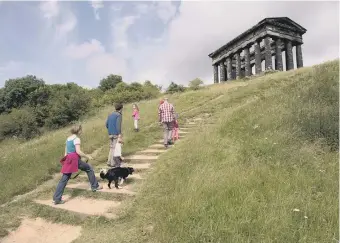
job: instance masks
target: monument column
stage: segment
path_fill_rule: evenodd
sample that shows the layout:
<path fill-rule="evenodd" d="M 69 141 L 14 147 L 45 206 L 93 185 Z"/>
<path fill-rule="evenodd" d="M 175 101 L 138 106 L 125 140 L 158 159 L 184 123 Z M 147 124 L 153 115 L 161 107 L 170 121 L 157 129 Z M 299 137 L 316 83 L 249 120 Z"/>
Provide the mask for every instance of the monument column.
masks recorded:
<path fill-rule="evenodd" d="M 255 65 L 255 63 L 253 63 L 252 65 L 251 63 L 250 70 L 250 75 L 254 75 L 253 71 L 252 70 Z"/>
<path fill-rule="evenodd" d="M 250 59 L 250 53 L 249 46 L 246 46 L 244 50 L 245 60 L 245 76 L 250 76 L 251 74 Z"/>
<path fill-rule="evenodd" d="M 216 64 L 214 64 L 213 67 L 214 83 L 219 83 L 218 76 L 218 65 Z"/>
<path fill-rule="evenodd" d="M 270 37 L 268 35 L 267 38 L 266 36 L 264 40 L 265 52 L 265 70 L 269 70 L 273 69 L 272 64 L 271 47 L 270 41 Z"/>
<path fill-rule="evenodd" d="M 260 45 L 260 41 L 257 40 L 255 43 L 255 47 L 254 45 L 255 51 L 255 74 L 257 74 L 261 73 L 262 69 L 261 64 L 261 54 Z"/>
<path fill-rule="evenodd" d="M 302 51 L 302 47 L 301 49 L 302 44 L 297 44 L 296 47 L 296 56 L 297 68 L 299 68 L 303 67 L 303 62 Z"/>
<path fill-rule="evenodd" d="M 227 80 L 232 80 L 232 63 L 231 58 L 230 56 L 226 58 L 227 68 Z"/>
<path fill-rule="evenodd" d="M 282 54 L 282 42 L 280 38 L 277 38 L 275 41 L 275 70 L 278 70 L 283 71 Z"/>
<path fill-rule="evenodd" d="M 226 72 L 225 68 L 226 70 L 224 63 L 224 58 L 220 63 L 220 82 L 222 82 L 226 81 L 226 74 L 225 70 Z"/>
<path fill-rule="evenodd" d="M 238 50 L 235 55 L 236 57 L 236 79 L 240 79 L 241 75 L 241 64 L 240 53 Z"/>
<path fill-rule="evenodd" d="M 287 71 L 290 70 L 294 69 L 293 50 L 292 52 L 292 42 L 290 40 L 286 40 L 285 45 L 286 43 L 286 52 L 285 50 L 286 56 L 285 54 L 286 58 L 286 69 Z"/>

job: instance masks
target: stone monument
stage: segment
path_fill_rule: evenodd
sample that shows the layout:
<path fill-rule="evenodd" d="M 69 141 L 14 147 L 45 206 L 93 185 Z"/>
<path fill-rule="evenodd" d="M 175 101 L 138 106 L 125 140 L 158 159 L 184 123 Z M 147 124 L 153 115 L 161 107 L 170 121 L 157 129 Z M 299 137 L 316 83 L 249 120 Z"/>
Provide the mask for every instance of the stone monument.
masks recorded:
<path fill-rule="evenodd" d="M 282 52 L 285 51 L 285 70 L 289 70 L 294 69 L 293 47 L 295 46 L 296 60 L 296 64 L 297 68 L 303 67 L 302 46 L 303 43 L 302 36 L 307 30 L 289 18 L 287 17 L 277 17 L 273 18 L 266 18 L 251 28 L 241 34 L 209 55 L 212 60 L 214 79 L 214 83 L 241 78 L 245 76 L 249 76 L 253 75 L 252 69 L 254 69 L 256 75 L 262 72 L 262 61 L 265 61 L 265 70 L 284 70 Z M 274 64 L 273 62 L 274 55 Z"/>

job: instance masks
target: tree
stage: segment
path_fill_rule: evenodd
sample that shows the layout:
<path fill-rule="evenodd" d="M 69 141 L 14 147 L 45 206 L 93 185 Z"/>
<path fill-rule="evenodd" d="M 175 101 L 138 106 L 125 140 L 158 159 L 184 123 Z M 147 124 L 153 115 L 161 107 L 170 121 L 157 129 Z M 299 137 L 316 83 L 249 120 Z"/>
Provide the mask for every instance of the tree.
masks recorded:
<path fill-rule="evenodd" d="M 3 90 L 4 94 L 5 105 L 7 109 L 18 108 L 22 107 L 23 105 L 27 104 L 29 94 L 33 92 L 46 84 L 45 83 L 42 79 L 38 79 L 36 76 L 30 75 L 21 78 L 11 79 L 10 79 L 5 82 L 4 91 Z"/>
<path fill-rule="evenodd" d="M 142 92 L 143 90 L 143 85 L 137 82 L 134 82 L 129 85 L 129 90 L 134 91 L 138 91 Z"/>
<path fill-rule="evenodd" d="M 173 82 L 171 82 L 171 83 L 168 88 L 167 87 L 166 93 L 173 94 L 171 93 L 183 92 L 187 89 L 182 85 L 179 85 Z"/>
<path fill-rule="evenodd" d="M 201 87 L 199 86 L 204 84 L 202 80 L 198 78 L 195 78 L 195 79 L 189 82 L 189 87 L 193 90 L 197 90 Z"/>
<path fill-rule="evenodd" d="M 110 74 L 110 75 L 105 78 L 103 78 L 100 82 L 100 84 L 98 88 L 105 92 L 106 91 L 110 89 L 114 89 L 118 83 L 122 82 L 122 76 Z"/>

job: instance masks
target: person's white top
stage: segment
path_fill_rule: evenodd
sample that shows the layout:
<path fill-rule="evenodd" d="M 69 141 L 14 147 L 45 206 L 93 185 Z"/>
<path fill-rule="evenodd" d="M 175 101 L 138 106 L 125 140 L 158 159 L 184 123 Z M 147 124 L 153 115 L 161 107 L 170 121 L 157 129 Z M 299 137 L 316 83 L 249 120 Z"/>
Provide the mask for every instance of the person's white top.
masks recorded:
<path fill-rule="evenodd" d="M 122 156 L 121 152 L 122 154 L 122 147 L 121 149 L 122 144 L 118 142 L 117 142 L 115 146 L 114 155 L 112 156 L 117 157 L 121 157 Z"/>
<path fill-rule="evenodd" d="M 74 145 L 78 145 L 81 144 L 80 139 L 80 138 L 75 135 L 72 135 L 68 137 L 67 140 L 68 141 L 74 140 L 73 141 Z"/>

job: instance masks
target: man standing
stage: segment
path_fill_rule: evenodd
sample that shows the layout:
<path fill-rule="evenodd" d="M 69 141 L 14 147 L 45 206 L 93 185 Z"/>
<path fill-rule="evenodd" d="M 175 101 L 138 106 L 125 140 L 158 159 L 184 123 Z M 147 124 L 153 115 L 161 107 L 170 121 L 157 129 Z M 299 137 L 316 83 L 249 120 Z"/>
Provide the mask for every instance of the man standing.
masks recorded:
<path fill-rule="evenodd" d="M 167 98 L 164 98 L 164 102 L 159 106 L 158 116 L 159 114 L 159 122 L 162 123 L 164 131 L 164 144 L 165 148 L 172 144 L 172 140 L 171 142 L 172 137 L 172 133 L 174 118 L 174 107 L 173 105 L 169 103 Z"/>
<path fill-rule="evenodd" d="M 114 167 L 114 162 L 115 164 L 113 157 L 116 144 L 122 132 L 121 130 L 122 118 L 122 112 L 123 106 L 121 103 L 117 103 L 116 105 L 115 103 L 115 109 L 116 111 L 110 114 L 107 119 L 106 123 L 106 127 L 108 131 L 110 142 L 110 149 L 108 157 L 107 165 L 111 167 Z"/>

